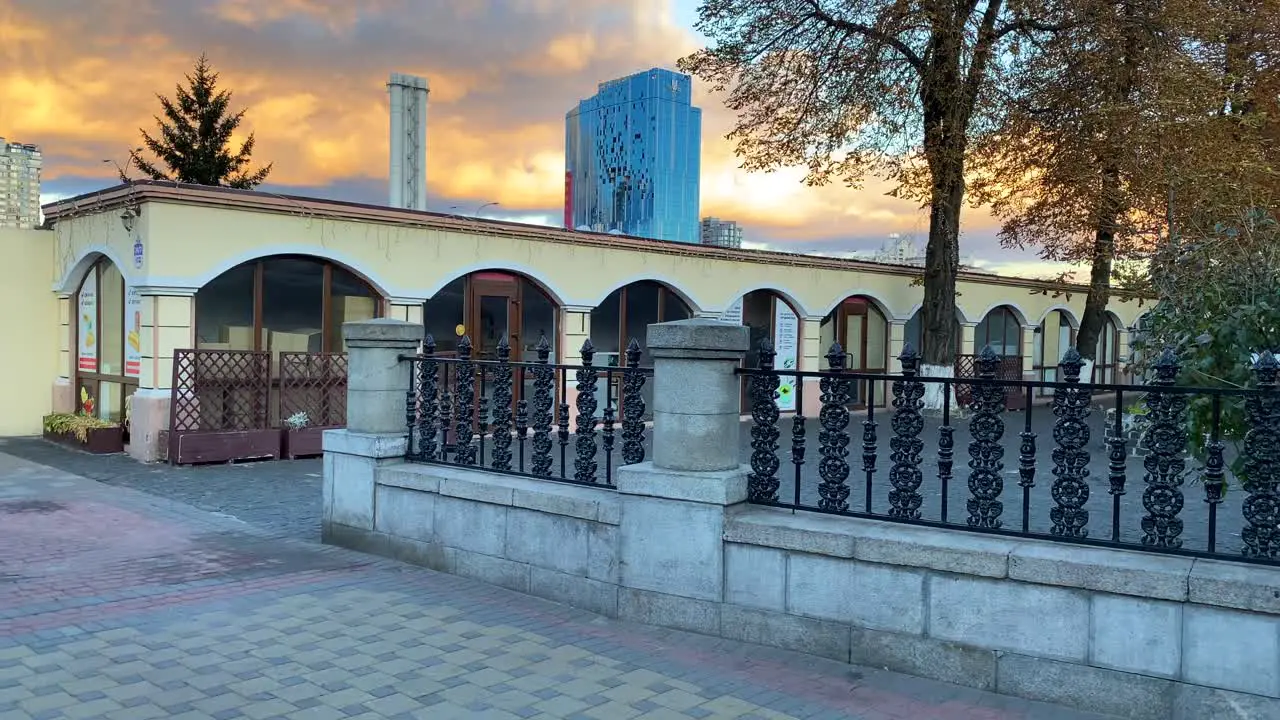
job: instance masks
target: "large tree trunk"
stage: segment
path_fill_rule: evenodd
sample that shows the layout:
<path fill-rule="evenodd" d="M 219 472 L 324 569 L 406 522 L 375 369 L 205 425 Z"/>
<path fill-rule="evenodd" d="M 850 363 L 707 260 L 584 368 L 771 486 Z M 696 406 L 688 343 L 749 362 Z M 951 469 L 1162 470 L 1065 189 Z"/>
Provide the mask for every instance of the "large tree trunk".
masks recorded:
<path fill-rule="evenodd" d="M 958 269 L 958 242 L 959 222 L 964 190 L 962 148 L 942 150 L 942 157 L 932 164 L 933 183 L 931 192 L 929 237 L 926 249 L 922 314 L 922 341 L 924 346 L 920 374 L 925 377 L 954 378 L 955 358 L 958 341 L 956 334 L 956 280 Z M 944 407 L 946 386 L 940 383 L 926 383 L 923 400 L 925 409 L 940 410 Z"/>

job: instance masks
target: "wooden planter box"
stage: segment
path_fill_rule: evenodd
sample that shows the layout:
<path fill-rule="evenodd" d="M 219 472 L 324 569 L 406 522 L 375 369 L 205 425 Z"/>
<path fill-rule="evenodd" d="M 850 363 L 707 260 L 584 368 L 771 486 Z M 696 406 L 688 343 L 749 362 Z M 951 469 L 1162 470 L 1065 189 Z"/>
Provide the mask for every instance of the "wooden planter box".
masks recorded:
<path fill-rule="evenodd" d="M 319 456 L 323 454 L 322 442 L 324 431 L 332 429 L 338 429 L 337 425 L 327 427 L 309 427 L 296 430 L 286 428 L 281 431 L 282 456 L 286 458 L 294 459 Z"/>
<path fill-rule="evenodd" d="M 109 454 L 120 453 L 124 452 L 123 431 L 123 427 L 97 428 L 87 430 L 86 441 L 82 442 L 72 434 L 53 433 L 45 430 L 42 436 L 47 440 L 93 454 Z"/>
<path fill-rule="evenodd" d="M 186 431 L 169 434 L 169 446 L 168 461 L 175 465 L 184 465 L 280 458 L 281 438 L 279 430 L 273 429 L 240 431 Z"/>

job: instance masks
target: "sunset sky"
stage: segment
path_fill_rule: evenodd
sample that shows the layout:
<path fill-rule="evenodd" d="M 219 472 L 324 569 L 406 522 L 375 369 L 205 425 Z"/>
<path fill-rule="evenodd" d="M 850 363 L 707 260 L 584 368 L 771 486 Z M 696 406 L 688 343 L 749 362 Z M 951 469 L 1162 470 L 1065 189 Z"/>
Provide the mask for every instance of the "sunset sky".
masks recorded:
<path fill-rule="evenodd" d="M 0 137 L 39 144 L 45 153 L 44 192 L 46 200 L 96 189 L 115 182 L 109 160 L 122 162 L 159 109 L 155 93 L 169 94 L 200 52 L 206 52 L 239 107 L 249 107 L 244 130 L 257 133 L 255 158 L 276 163 L 267 190 L 375 203 L 386 203 L 388 136 L 386 80 L 391 70 L 426 76 L 431 86 L 428 115 L 428 180 L 430 209 L 470 213 L 484 203 L 497 202 L 485 215 L 528 222 L 557 223 L 563 213 L 564 113 L 606 80 L 655 66 L 669 67 L 701 43 L 693 30 L 697 0 L 64 0 L 0 0 Z M 731 145 L 723 139 L 734 118 L 696 82 L 694 101 L 704 109 L 701 213 L 741 221 L 752 246 L 835 255 L 878 247 L 891 232 L 914 235 L 923 247 L 928 219 L 915 205 L 886 197 L 889 186 L 870 178 L 862 189 L 805 187 L 800 169 L 757 175 L 740 171 Z M 961 252 L 989 270 L 1034 277 L 1054 274 L 1035 255 L 999 249 L 995 224 L 985 212 L 966 213 Z"/>

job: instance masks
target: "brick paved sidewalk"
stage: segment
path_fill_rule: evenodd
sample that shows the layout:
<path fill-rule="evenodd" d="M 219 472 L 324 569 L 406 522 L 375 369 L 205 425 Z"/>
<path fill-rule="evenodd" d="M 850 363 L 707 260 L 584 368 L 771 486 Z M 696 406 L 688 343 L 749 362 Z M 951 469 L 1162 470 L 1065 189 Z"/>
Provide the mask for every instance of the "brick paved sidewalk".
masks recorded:
<path fill-rule="evenodd" d="M 297 540 L 168 499 L 95 482 L 0 453 L 0 718 L 118 718 L 122 720 L 222 718 L 561 718 L 615 720 L 634 718 L 852 718 L 856 720 L 1078 720 L 1092 716 L 938 683 L 732 642 L 619 622 L 453 576 Z"/>

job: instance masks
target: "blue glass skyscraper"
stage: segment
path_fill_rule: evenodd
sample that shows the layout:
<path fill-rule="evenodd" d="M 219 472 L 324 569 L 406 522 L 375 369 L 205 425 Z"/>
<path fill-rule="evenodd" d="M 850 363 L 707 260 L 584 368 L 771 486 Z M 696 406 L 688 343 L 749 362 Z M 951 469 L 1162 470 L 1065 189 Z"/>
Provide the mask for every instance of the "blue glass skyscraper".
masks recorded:
<path fill-rule="evenodd" d="M 584 100 L 566 115 L 566 179 L 564 220 L 566 226 L 680 242 L 699 243 L 699 194 L 701 110 L 691 105 L 691 77 L 680 73 L 656 68 L 600 84 L 596 95 Z"/>

